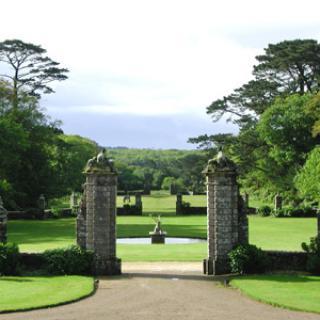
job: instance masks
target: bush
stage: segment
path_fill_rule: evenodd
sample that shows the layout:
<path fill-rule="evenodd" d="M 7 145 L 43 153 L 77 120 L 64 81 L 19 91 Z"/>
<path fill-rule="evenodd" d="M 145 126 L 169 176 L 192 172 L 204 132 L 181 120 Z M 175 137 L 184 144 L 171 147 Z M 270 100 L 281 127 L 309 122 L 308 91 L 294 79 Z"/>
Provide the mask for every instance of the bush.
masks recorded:
<path fill-rule="evenodd" d="M 191 205 L 190 202 L 182 201 L 182 207 L 187 207 L 188 209 Z"/>
<path fill-rule="evenodd" d="M 18 273 L 19 261 L 19 249 L 17 245 L 12 243 L 8 243 L 6 244 L 0 243 L 0 275 L 17 275 Z"/>
<path fill-rule="evenodd" d="M 314 237 L 310 239 L 310 243 L 308 244 L 304 242 L 301 244 L 302 248 L 308 255 L 306 269 L 310 272 L 316 274 L 320 274 L 320 238 L 318 237 Z"/>
<path fill-rule="evenodd" d="M 262 273 L 267 270 L 270 264 L 269 259 L 265 252 L 253 245 L 247 244 L 245 245 L 239 245 L 235 248 L 228 254 L 230 262 L 231 271 L 242 274 Z"/>
<path fill-rule="evenodd" d="M 89 251 L 84 250 L 79 247 L 74 245 L 64 249 L 58 249 L 48 250 L 43 253 L 44 258 L 45 262 L 45 267 L 46 271 L 50 274 L 57 275 L 73 275 L 90 274 L 92 273 L 93 257 L 93 253 Z"/>
<path fill-rule="evenodd" d="M 257 210 L 257 214 L 258 214 L 265 217 L 267 216 L 271 216 L 270 215 L 272 211 L 271 207 L 266 205 L 264 205 L 260 207 Z"/>

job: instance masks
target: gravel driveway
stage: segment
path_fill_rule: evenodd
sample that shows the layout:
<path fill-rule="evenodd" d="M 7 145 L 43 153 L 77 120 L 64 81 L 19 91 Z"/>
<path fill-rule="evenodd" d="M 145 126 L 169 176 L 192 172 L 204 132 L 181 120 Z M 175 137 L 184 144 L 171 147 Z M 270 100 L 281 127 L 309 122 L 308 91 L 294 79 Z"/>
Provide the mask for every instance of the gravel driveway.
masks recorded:
<path fill-rule="evenodd" d="M 31 320 L 35 319 L 48 320 L 132 320 L 169 320 L 173 319 L 222 320 L 283 320 L 288 319 L 292 320 L 315 319 L 320 320 L 320 315 L 308 313 L 289 311 L 253 301 L 240 294 L 237 290 L 225 288 L 212 278 L 202 275 L 201 270 L 201 263 L 168 263 L 123 263 L 123 275 L 119 277 L 109 277 L 101 278 L 99 282 L 99 288 L 94 296 L 75 303 L 49 309 L 0 315 L 0 320 Z"/>

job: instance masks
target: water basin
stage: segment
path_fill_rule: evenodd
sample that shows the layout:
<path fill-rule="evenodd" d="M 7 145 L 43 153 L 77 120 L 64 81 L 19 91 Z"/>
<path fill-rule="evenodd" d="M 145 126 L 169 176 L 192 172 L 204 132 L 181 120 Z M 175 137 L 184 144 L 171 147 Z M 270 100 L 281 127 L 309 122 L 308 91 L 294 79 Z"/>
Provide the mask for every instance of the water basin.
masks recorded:
<path fill-rule="evenodd" d="M 168 244 L 188 244 L 201 243 L 205 243 L 208 241 L 204 239 L 194 238 L 188 238 L 170 237 L 166 237 L 165 239 L 165 243 Z M 151 239 L 150 237 L 146 237 L 144 238 L 121 238 L 117 239 L 117 244 L 151 244 Z"/>

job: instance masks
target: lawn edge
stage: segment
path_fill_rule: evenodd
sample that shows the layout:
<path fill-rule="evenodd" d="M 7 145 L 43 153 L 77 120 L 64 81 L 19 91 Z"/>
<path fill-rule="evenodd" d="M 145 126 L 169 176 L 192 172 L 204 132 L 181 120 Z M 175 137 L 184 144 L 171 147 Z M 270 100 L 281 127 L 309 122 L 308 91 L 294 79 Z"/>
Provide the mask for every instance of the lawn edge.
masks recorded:
<path fill-rule="evenodd" d="M 0 315 L 3 314 L 15 313 L 22 312 L 28 312 L 36 310 L 45 309 L 49 309 L 49 308 L 61 306 L 71 304 L 83 300 L 92 296 L 95 295 L 96 292 L 98 288 L 98 282 L 96 278 L 92 276 L 93 284 L 92 289 L 89 293 L 77 298 L 57 303 L 40 306 L 27 308 L 23 308 L 6 310 L 0 310 Z"/>
<path fill-rule="evenodd" d="M 233 290 L 238 290 L 242 295 L 247 297 L 255 301 L 269 305 L 279 308 L 293 311 L 304 312 L 316 314 L 320 314 L 320 311 L 316 311 L 299 308 L 285 305 L 267 300 L 262 299 L 248 293 L 244 290 L 238 287 L 232 283 L 232 280 L 236 279 L 236 277 L 232 279 L 229 284 L 230 288 L 235 289 Z"/>

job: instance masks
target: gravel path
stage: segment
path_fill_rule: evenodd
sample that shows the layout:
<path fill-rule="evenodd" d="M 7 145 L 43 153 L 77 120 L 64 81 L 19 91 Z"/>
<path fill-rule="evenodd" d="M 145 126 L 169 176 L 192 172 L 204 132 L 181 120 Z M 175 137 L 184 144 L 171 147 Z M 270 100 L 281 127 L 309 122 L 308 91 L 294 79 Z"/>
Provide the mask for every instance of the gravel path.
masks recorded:
<path fill-rule="evenodd" d="M 201 274 L 201 264 L 197 263 L 123 263 L 123 276 L 100 278 L 99 288 L 95 295 L 82 301 L 59 307 L 21 313 L 4 314 L 0 316 L 0 320 L 31 320 L 35 319 L 48 320 L 145 320 L 169 320 L 173 319 L 222 320 L 283 320 L 288 319 L 292 320 L 315 319 L 320 320 L 320 315 L 308 313 L 289 311 L 253 301 L 243 296 L 236 290 L 222 287 L 218 282 Z"/>

